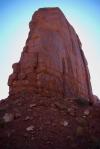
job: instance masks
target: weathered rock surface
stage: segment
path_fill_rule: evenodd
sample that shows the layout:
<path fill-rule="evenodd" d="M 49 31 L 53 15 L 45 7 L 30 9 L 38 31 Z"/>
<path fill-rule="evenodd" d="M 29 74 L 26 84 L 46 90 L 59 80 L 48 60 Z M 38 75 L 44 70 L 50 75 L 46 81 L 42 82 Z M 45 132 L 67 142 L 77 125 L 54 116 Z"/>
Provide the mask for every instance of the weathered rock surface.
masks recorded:
<path fill-rule="evenodd" d="M 10 113 L 5 113 L 5 115 L 3 117 L 4 122 L 10 122 L 14 119 L 14 115 Z"/>
<path fill-rule="evenodd" d="M 97 97 L 92 94 L 90 79 L 89 73 L 86 60 L 84 54 L 82 50 L 81 43 L 76 33 L 73 28 L 66 19 L 63 14 L 59 8 L 45 8 L 39 10 L 35 12 L 30 23 L 30 30 L 29 35 L 24 48 L 19 62 L 13 65 L 13 74 L 9 78 L 8 84 L 10 96 L 5 100 L 0 100 L 0 149 L 66 149 L 100 149 L 100 103 Z M 94 105 L 89 103 L 94 101 Z"/>
<path fill-rule="evenodd" d="M 29 35 L 24 48 L 19 62 L 13 65 L 13 73 L 9 78 L 8 84 L 10 88 L 10 94 L 12 94 L 23 91 L 23 90 L 35 92 L 39 92 L 45 95 L 48 94 L 52 96 L 56 95 L 57 96 L 58 95 L 66 97 L 84 97 L 91 100 L 92 96 L 92 92 L 89 73 L 86 60 L 84 54 L 82 50 L 81 43 L 74 29 L 67 20 L 59 8 L 43 8 L 35 12 L 30 23 L 30 30 Z"/>

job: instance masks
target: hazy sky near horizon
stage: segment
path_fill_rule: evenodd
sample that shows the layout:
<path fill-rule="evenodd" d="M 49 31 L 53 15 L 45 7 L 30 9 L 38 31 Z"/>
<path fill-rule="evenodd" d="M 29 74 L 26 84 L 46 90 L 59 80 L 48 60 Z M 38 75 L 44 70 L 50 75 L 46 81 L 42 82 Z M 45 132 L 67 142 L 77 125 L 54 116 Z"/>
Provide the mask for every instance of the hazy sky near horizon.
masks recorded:
<path fill-rule="evenodd" d="M 82 48 L 88 61 L 89 71 L 90 69 L 91 81 L 93 90 L 94 94 L 95 94 L 100 97 L 100 78 L 99 80 L 100 74 L 100 0 L 47 0 L 9 0 L 0 0 L 0 99 L 6 98 L 8 95 L 8 88 L 7 83 L 9 75 L 12 73 L 12 64 L 19 61 L 20 56 L 24 46 L 25 46 L 25 42 L 28 36 L 29 28 L 29 23 L 31 19 L 32 15 L 38 8 L 43 7 L 60 7 L 63 12 L 68 20 L 74 28 L 79 36 L 80 39 L 82 43 Z"/>

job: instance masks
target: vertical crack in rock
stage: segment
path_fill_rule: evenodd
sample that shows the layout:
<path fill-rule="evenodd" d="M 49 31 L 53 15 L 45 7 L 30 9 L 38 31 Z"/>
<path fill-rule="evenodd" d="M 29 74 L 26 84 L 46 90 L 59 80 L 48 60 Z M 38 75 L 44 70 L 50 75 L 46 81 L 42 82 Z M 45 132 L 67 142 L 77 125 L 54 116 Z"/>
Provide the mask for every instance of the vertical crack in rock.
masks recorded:
<path fill-rule="evenodd" d="M 64 58 L 62 60 L 62 75 L 63 87 L 63 97 L 67 96 L 66 95 L 65 80 L 66 70 Z"/>

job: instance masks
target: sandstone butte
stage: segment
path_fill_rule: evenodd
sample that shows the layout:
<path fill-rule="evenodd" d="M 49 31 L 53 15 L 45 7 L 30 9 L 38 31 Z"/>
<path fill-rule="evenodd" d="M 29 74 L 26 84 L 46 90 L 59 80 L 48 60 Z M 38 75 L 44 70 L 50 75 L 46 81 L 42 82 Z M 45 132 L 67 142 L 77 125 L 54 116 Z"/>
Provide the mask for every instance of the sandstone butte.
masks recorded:
<path fill-rule="evenodd" d="M 66 149 L 100 149 L 100 104 L 97 96 L 93 95 L 87 61 L 85 57 L 82 49 L 82 45 L 78 36 L 71 24 L 67 20 L 62 12 L 59 8 L 55 7 L 56 8 L 41 8 L 33 14 L 31 22 L 29 23 L 30 31 L 21 55 L 21 57 L 18 63 L 13 64 L 13 72 L 10 76 L 8 81 L 9 89 L 9 95 L 7 99 L 0 101 L 0 149 Z"/>

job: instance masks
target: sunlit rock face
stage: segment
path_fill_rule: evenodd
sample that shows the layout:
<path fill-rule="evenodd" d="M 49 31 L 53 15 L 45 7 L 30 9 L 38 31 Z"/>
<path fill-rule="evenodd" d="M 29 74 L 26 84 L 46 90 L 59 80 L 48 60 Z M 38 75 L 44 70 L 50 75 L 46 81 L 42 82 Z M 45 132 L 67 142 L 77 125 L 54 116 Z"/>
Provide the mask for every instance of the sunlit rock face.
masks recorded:
<path fill-rule="evenodd" d="M 40 9 L 34 13 L 31 21 L 29 25 L 30 29 L 30 30 L 26 44 L 21 55 L 20 61 L 17 63 L 13 65 L 13 73 L 9 78 L 8 84 L 10 89 L 10 95 L 15 94 L 22 91 L 39 92 L 40 94 L 53 96 L 74 97 L 84 97 L 88 100 L 90 99 L 91 101 L 92 93 L 89 71 L 88 72 L 87 62 L 85 58 L 84 54 L 82 50 L 81 43 L 74 29 L 67 20 L 64 15 L 59 8 L 42 8 Z"/>

